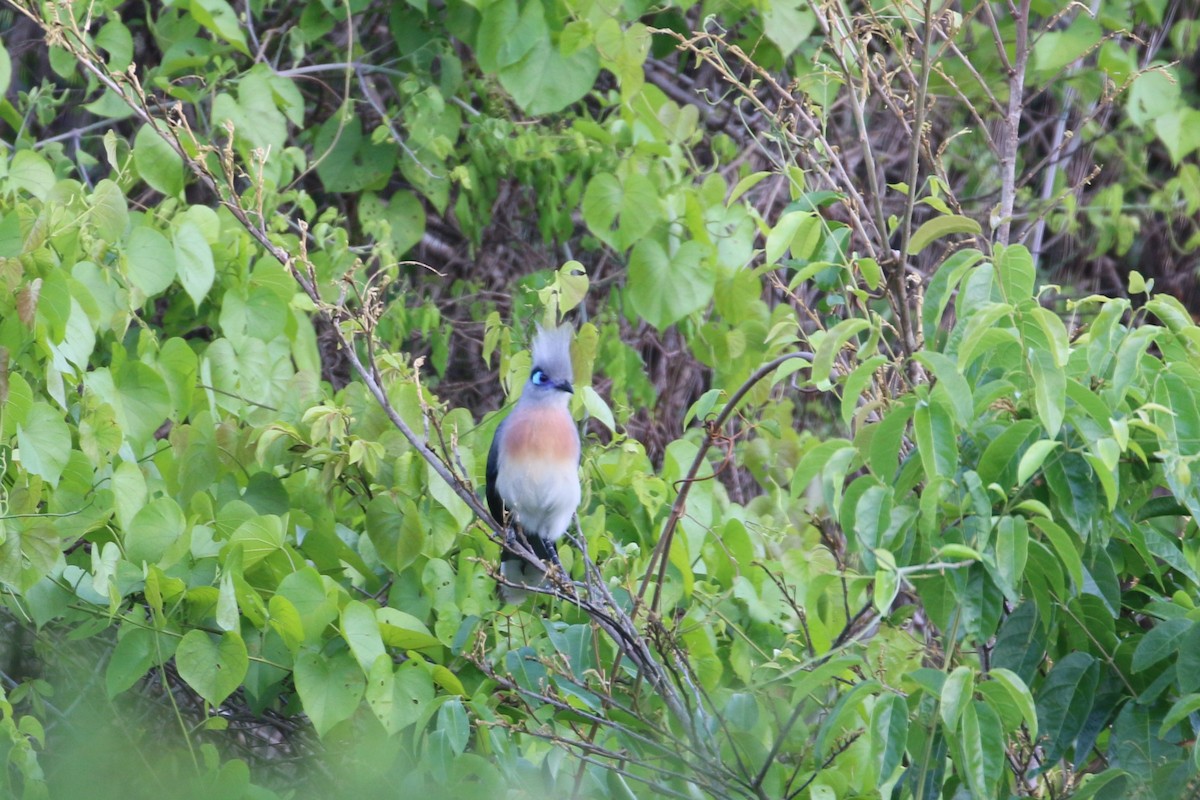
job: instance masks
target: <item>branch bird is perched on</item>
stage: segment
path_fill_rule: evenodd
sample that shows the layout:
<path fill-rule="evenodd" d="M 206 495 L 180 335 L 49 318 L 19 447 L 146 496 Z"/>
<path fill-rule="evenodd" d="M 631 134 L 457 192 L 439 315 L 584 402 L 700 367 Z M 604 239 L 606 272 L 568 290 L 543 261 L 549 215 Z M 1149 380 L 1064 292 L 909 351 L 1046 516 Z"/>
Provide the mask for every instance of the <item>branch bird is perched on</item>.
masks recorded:
<path fill-rule="evenodd" d="M 567 404 L 573 391 L 570 351 L 572 328 L 566 325 L 548 329 L 539 327 L 532 344 L 532 368 L 530 378 L 512 412 L 496 429 L 486 467 L 486 495 L 491 515 L 511 532 L 523 533 L 531 551 L 546 565 L 560 565 L 554 543 L 565 533 L 582 497 L 579 479 L 580 438 Z M 512 583 L 536 586 L 544 580 L 540 569 L 505 549 L 501 562 L 501 575 Z M 501 598 L 508 603 L 520 603 L 527 593 L 511 587 L 500 586 Z"/>

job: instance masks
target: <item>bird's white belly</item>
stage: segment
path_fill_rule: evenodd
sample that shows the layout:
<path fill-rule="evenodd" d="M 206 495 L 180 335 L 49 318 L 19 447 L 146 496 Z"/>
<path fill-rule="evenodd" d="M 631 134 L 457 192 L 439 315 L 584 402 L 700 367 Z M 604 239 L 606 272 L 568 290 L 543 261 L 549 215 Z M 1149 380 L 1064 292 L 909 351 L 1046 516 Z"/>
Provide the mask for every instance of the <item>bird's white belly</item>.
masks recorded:
<path fill-rule="evenodd" d="M 566 530 L 579 504 L 581 496 L 577 465 L 573 462 L 545 462 L 535 465 L 522 465 L 513 460 L 502 460 L 496 485 L 497 489 L 507 506 L 527 533 L 538 535 L 548 541 L 556 541 Z"/>

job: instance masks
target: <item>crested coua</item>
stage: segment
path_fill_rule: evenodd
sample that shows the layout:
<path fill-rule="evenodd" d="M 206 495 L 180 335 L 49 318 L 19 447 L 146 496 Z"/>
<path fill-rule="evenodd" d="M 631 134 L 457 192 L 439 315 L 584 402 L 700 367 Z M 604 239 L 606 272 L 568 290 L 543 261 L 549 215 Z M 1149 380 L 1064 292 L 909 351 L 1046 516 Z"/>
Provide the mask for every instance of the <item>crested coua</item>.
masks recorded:
<path fill-rule="evenodd" d="M 555 544 L 565 533 L 580 502 L 581 492 L 578 470 L 580 459 L 580 436 L 567 406 L 573 392 L 570 347 L 573 329 L 566 325 L 548 329 L 539 327 L 532 343 L 532 370 L 522 394 L 509 416 L 497 427 L 488 456 L 486 474 L 486 495 L 491 515 L 506 528 L 510 536 L 523 534 L 532 552 L 546 565 L 560 565 Z M 543 573 L 533 564 L 506 550 L 502 555 L 501 575 L 512 583 L 536 586 L 543 582 Z M 527 592 L 501 585 L 500 596 L 506 603 L 520 603 Z"/>

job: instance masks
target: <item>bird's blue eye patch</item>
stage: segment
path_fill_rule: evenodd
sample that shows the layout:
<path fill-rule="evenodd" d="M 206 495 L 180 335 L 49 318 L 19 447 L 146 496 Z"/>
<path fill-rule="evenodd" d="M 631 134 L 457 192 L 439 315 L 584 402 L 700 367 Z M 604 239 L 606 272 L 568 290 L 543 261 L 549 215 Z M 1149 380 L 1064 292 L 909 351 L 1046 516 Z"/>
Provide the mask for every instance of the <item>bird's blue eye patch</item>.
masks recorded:
<path fill-rule="evenodd" d="M 540 368 L 535 368 L 531 375 L 531 380 L 534 385 L 540 386 L 548 383 L 548 377 L 544 371 Z"/>

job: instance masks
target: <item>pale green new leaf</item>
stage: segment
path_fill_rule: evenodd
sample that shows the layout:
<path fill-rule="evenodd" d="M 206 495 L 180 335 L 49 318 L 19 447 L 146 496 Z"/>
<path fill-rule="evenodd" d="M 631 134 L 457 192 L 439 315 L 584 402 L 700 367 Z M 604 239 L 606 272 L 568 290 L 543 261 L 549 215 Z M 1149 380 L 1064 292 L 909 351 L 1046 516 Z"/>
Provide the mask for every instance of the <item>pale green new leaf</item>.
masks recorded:
<path fill-rule="evenodd" d="M 311 721 L 319 736 L 323 736 L 336 724 L 350 717 L 355 711 L 364 695 L 366 682 L 362 669 L 349 653 L 341 652 L 328 655 L 312 652 L 300 654 L 296 661 L 294 672 L 295 685 L 304 711 Z"/>
<path fill-rule="evenodd" d="M 901 763 L 907 746 L 909 721 L 907 704 L 901 696 L 889 693 L 882 696 L 872 710 L 870 725 L 870 740 L 872 756 L 875 762 L 878 777 L 881 782 L 887 780 Z"/>
<path fill-rule="evenodd" d="M 178 197 L 182 192 L 184 185 L 184 172 L 182 158 L 159 133 L 149 124 L 144 124 L 138 131 L 134 140 L 133 151 L 134 164 L 139 174 L 151 188 L 171 198 Z"/>
<path fill-rule="evenodd" d="M 642 239 L 634 248 L 630 256 L 626 294 L 634 310 L 649 323 L 659 330 L 666 328 L 688 315 L 706 307 L 712 299 L 715 284 L 714 275 L 706 263 L 704 246 L 694 241 L 685 242 L 670 256 L 656 239 Z"/>
<path fill-rule="evenodd" d="M 216 639 L 210 634 L 200 630 L 192 630 L 183 636 L 177 648 L 175 658 L 179 675 L 211 705 L 218 706 L 240 686 L 247 673 L 249 661 L 246 647 L 239 633 L 235 631 L 226 632 Z"/>
<path fill-rule="evenodd" d="M 851 338 L 870 327 L 870 323 L 866 319 L 850 318 L 841 321 L 822 337 L 814 355 L 813 364 L 810 374 L 813 382 L 819 389 L 828 389 L 832 384 L 832 372 L 834 359 Z"/>
<path fill-rule="evenodd" d="M 936 217 L 922 224 L 912 236 L 908 245 L 908 255 L 917 255 L 934 241 L 958 233 L 964 233 L 977 235 L 982 233 L 982 229 L 978 222 L 968 217 L 956 215 Z"/>
<path fill-rule="evenodd" d="M 380 627 L 372 610 L 362 602 L 351 600 L 343 607 L 341 615 L 341 632 L 355 658 L 365 673 L 369 673 L 378 658 L 384 654 L 384 646 L 380 631 Z"/>
<path fill-rule="evenodd" d="M 215 266 L 211 247 L 198 226 L 191 221 L 184 221 L 174 230 L 173 241 L 179 281 L 197 309 L 205 298 L 212 286 L 215 278 Z"/>
<path fill-rule="evenodd" d="M 1029 732 L 1030 740 L 1036 740 L 1038 736 L 1038 724 L 1036 708 L 1031 692 L 1023 680 L 1014 672 L 1008 669 L 999 667 L 993 667 L 988 672 L 988 677 L 1003 686 L 1014 703 L 1020 710 Z"/>
<path fill-rule="evenodd" d="M 159 294 L 168 288 L 176 277 L 176 264 L 174 251 L 167 239 L 160 232 L 140 224 L 130 234 L 125 252 L 129 277 L 130 281 L 148 297 Z"/>
<path fill-rule="evenodd" d="M 23 423 L 17 425 L 17 442 L 22 466 L 30 473 L 39 476 L 53 486 L 57 484 L 71 454 L 71 431 L 64 421 L 62 413 L 45 401 L 36 401 L 30 409 Z"/>
<path fill-rule="evenodd" d="M 974 689 L 974 673 L 969 667 L 960 665 L 953 670 L 947 677 L 942 687 L 940 699 L 940 715 L 949 732 L 953 733 L 957 728 L 965 710 L 971 702 Z"/>

